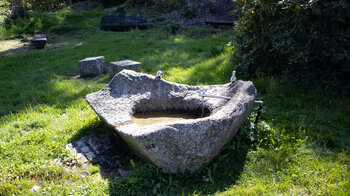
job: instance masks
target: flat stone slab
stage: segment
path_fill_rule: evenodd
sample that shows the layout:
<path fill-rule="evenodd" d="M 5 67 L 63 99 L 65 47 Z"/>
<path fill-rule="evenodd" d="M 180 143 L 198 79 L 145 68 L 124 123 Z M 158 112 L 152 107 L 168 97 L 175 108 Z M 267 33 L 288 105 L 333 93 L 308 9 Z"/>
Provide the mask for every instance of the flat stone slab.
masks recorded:
<path fill-rule="evenodd" d="M 103 73 L 106 73 L 107 71 L 105 60 L 105 58 L 104 56 L 101 56 L 97 57 L 89 57 L 79 61 L 78 64 L 78 66 L 80 77 L 90 77 L 97 76 Z"/>
<path fill-rule="evenodd" d="M 130 60 L 124 60 L 122 61 L 110 62 L 109 65 L 110 76 L 111 78 L 115 76 L 116 74 L 125 69 L 127 69 L 132 70 L 137 72 L 141 72 L 141 63 L 139 62 L 134 61 Z"/>
<path fill-rule="evenodd" d="M 40 49 L 44 48 L 47 42 L 47 39 L 45 34 L 35 34 L 32 41 L 33 44 L 36 49 Z"/>
<path fill-rule="evenodd" d="M 92 165 L 99 165 L 101 174 L 103 176 L 123 177 L 132 172 L 129 168 L 129 159 L 127 159 L 127 165 L 124 157 L 123 159 L 124 153 L 120 148 L 121 146 L 116 144 L 114 139 L 107 135 L 98 135 L 92 134 L 83 137 L 66 145 L 65 149 L 69 151 L 68 156 L 63 159 L 55 158 L 54 160 L 57 165 L 62 166 L 69 170 L 73 170 L 79 168 L 86 168 Z"/>
<path fill-rule="evenodd" d="M 201 86 L 191 86 L 169 82 L 150 75 L 138 73 L 130 70 L 124 70 L 113 77 L 110 83 L 98 92 L 87 95 L 86 100 L 102 120 L 115 130 L 116 134 L 120 136 L 139 156 L 149 161 L 166 172 L 174 173 L 187 171 L 194 172 L 204 164 L 212 160 L 220 151 L 223 146 L 232 139 L 240 127 L 246 120 L 254 103 L 256 94 L 256 90 L 252 82 L 238 81 L 221 85 Z M 166 122 L 142 126 L 135 125 L 132 120 L 132 115 L 137 113 L 152 112 L 181 111 L 202 111 L 202 104 L 206 110 L 210 112 L 209 116 L 202 118 L 181 120 L 172 122 Z M 216 98 L 202 98 L 199 93 L 210 94 L 220 96 L 231 97 L 231 100 Z"/>

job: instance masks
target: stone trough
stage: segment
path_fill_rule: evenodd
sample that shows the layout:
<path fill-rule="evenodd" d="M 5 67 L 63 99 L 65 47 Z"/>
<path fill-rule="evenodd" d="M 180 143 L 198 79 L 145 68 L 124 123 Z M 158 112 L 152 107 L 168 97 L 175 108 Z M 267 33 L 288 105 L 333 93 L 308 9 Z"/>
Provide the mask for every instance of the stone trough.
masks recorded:
<path fill-rule="evenodd" d="M 252 82 L 238 81 L 221 85 L 203 86 L 191 86 L 169 82 L 157 77 L 128 70 L 124 70 L 114 76 L 110 83 L 98 92 L 87 95 L 86 100 L 101 119 L 114 129 L 117 134 L 141 157 L 149 161 L 166 172 L 174 173 L 187 171 L 193 172 L 213 159 L 220 151 L 223 146 L 232 139 L 240 127 L 246 120 L 255 102 L 256 90 Z M 135 122 L 135 117 L 158 113 L 159 114 L 176 113 L 185 113 L 194 116 L 193 118 L 185 118 L 174 121 L 155 122 L 155 124 L 140 125 Z M 200 93 L 229 97 L 232 100 L 208 97 L 201 97 Z M 202 110 L 206 114 L 201 117 Z"/>

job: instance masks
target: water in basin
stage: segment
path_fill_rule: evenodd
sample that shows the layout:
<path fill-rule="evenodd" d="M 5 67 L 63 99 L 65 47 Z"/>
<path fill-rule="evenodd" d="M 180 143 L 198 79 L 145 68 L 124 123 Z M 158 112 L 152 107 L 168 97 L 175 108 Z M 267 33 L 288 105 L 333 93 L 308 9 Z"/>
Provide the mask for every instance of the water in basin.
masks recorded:
<path fill-rule="evenodd" d="M 149 112 L 147 113 L 142 113 L 134 114 L 132 117 L 132 121 L 139 126 L 143 126 L 153 124 L 166 122 L 170 122 L 182 120 L 187 119 L 194 119 L 201 118 L 201 114 L 195 114 L 183 112 Z"/>

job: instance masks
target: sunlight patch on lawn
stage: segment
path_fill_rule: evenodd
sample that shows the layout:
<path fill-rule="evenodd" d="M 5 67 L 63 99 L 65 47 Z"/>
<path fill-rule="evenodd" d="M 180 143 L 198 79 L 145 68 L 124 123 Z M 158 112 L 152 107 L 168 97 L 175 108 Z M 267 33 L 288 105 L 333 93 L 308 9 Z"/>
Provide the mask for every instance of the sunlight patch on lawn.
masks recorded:
<path fill-rule="evenodd" d="M 227 56 L 223 54 L 219 56 L 211 58 L 196 64 L 187 66 L 176 66 L 176 67 L 166 64 L 168 68 L 166 73 L 168 73 L 163 77 L 167 80 L 174 82 L 192 85 L 199 85 L 216 84 L 229 83 L 229 75 L 232 71 L 231 64 L 226 60 Z"/>
<path fill-rule="evenodd" d="M 174 38 L 174 43 L 178 43 L 185 42 L 186 41 L 184 37 L 185 36 L 178 36 Z"/>

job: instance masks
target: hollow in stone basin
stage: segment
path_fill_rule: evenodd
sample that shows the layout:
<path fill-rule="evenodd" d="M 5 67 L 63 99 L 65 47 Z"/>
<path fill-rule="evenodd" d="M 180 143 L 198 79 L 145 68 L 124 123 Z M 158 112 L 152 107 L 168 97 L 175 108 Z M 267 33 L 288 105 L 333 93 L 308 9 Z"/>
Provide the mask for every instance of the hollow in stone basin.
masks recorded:
<path fill-rule="evenodd" d="M 152 125 L 150 124 L 166 123 L 173 122 L 182 120 L 195 119 L 200 118 L 202 117 L 201 113 L 196 113 L 178 112 L 151 112 L 147 113 L 142 113 L 134 114 L 132 117 L 132 122 L 137 125 L 139 126 Z M 207 113 L 204 117 L 208 116 Z"/>
<path fill-rule="evenodd" d="M 124 70 L 115 75 L 108 85 L 99 91 L 91 94 L 87 95 L 86 100 L 100 118 L 100 119 L 113 128 L 117 135 L 121 137 L 139 156 L 149 161 L 166 172 L 174 173 L 187 171 L 194 172 L 204 164 L 212 160 L 220 151 L 223 146 L 232 139 L 242 124 L 246 121 L 254 102 L 256 94 L 256 90 L 252 82 L 238 81 L 221 85 L 201 86 L 191 86 L 169 82 L 150 75 L 138 73 L 130 70 Z M 205 109 L 205 113 L 211 114 L 203 118 L 186 119 L 169 122 L 165 122 L 143 125 L 133 122 L 133 114 L 158 112 L 163 113 L 182 111 L 188 113 L 195 111 L 202 111 L 203 106 Z M 231 100 L 216 98 L 201 98 L 200 93 L 229 97 Z"/>

